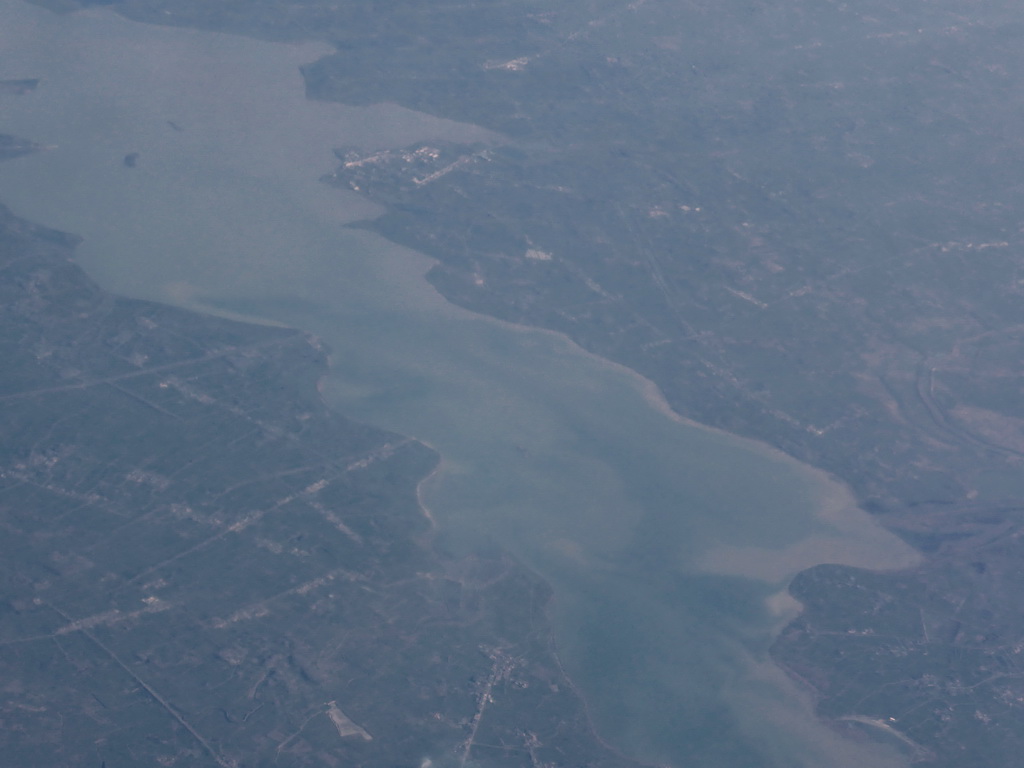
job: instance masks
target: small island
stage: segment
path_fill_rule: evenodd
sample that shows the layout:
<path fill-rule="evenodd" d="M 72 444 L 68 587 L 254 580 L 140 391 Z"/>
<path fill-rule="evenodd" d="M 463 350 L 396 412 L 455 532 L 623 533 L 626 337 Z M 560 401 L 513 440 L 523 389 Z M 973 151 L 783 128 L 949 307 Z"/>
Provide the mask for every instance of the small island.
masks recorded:
<path fill-rule="evenodd" d="M 4 79 L 0 80 L 0 94 L 25 95 L 35 90 L 41 82 L 39 78 L 33 79 Z"/>
<path fill-rule="evenodd" d="M 0 134 L 0 160 L 5 160 L 32 154 L 48 148 L 46 146 L 15 136 L 7 134 Z"/>

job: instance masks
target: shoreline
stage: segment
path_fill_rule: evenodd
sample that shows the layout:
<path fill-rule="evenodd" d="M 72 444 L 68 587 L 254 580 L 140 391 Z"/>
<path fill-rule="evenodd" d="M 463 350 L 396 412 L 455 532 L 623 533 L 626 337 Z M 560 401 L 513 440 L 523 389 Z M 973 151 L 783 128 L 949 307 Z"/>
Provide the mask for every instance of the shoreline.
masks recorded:
<path fill-rule="evenodd" d="M 883 543 L 904 550 L 889 564 L 884 565 L 872 560 L 841 560 L 823 559 L 792 571 L 790 578 L 798 572 L 818 564 L 833 563 L 883 572 L 905 570 L 923 563 L 923 555 L 890 531 L 862 507 L 848 484 L 832 473 L 796 458 L 770 443 L 696 421 L 681 414 L 672 408 L 658 384 L 637 370 L 586 349 L 562 331 L 514 322 L 466 308 L 452 301 L 427 279 L 429 272 L 441 263 L 438 259 L 391 240 L 385 233 L 372 226 L 357 228 L 368 231 L 427 264 L 419 273 L 421 287 L 438 299 L 449 309 L 474 320 L 495 324 L 500 328 L 523 334 L 541 334 L 564 346 L 569 354 L 579 355 L 598 365 L 626 378 L 651 409 L 673 423 L 710 434 L 741 448 L 783 464 L 806 476 L 815 486 L 815 518 L 833 527 L 839 535 L 858 535 L 873 555 L 882 543 L 879 539 L 891 537 L 891 541 Z M 762 580 L 778 580 L 771 576 L 764 577 L 733 571 L 707 571 L 727 575 L 743 575 Z M 344 226 L 373 223 L 377 216 L 351 221 Z M 803 559 L 814 559 L 813 553 L 806 553 Z"/>
<path fill-rule="evenodd" d="M 656 384 L 632 369 L 585 350 L 560 332 L 527 326 L 472 312 L 449 302 L 437 291 L 439 297 L 454 309 L 518 332 L 538 332 L 552 335 L 575 351 L 627 375 L 652 408 L 673 422 L 707 431 L 754 446 L 767 454 L 796 464 L 822 479 L 837 483 L 828 473 L 803 463 L 771 445 L 699 423 L 677 414 L 666 402 Z M 594 722 L 591 702 L 565 667 L 557 641 L 551 634 L 552 656 L 562 678 L 580 703 L 589 730 L 598 744 L 620 759 L 648 768 L 667 768 L 665 764 L 630 755 L 607 740 Z M 790 593 L 788 583 L 796 573 L 829 561 L 821 561 L 798 569 L 786 579 L 782 587 L 765 598 L 764 609 L 775 618 L 769 635 L 773 642 L 787 626 L 804 612 L 806 606 Z M 435 452 L 438 459 L 433 469 L 416 482 L 415 491 L 417 505 L 431 527 L 424 535 L 424 544 L 433 549 L 433 540 L 442 528 L 427 499 L 427 483 L 436 479 L 451 466 L 439 449 L 422 438 L 405 435 Z M 835 730 L 835 721 L 821 717 L 816 710 L 820 693 L 811 683 L 777 662 L 769 651 L 758 664 L 767 666 L 808 697 L 809 715 L 817 725 L 829 729 L 840 739 L 850 738 Z M 310 335 L 308 330 L 252 315 L 220 310 L 205 303 L 192 292 L 188 309 L 236 321 L 287 328 Z M 833 504 L 825 514 L 838 515 L 844 501 L 852 500 L 852 495 L 844 484 L 823 502 Z M 704 572 L 719 575 L 738 575 L 760 581 L 772 581 L 762 575 L 707 568 Z M 320 392 L 325 382 L 336 370 L 328 349 L 328 369 L 316 384 Z M 510 552 L 520 565 L 550 586 L 551 580 Z M 914 551 L 915 564 L 887 568 L 850 565 L 877 571 L 910 569 L 922 558 Z M 550 612 L 554 596 L 541 608 L 549 627 L 553 627 Z M 325 399 L 325 406 L 347 419 L 351 417 Z M 431 290 L 435 290 L 424 278 L 423 283 Z M 736 550 L 742 559 L 749 555 Z M 430 258 L 415 251 L 418 257 Z"/>
<path fill-rule="evenodd" d="M 431 480 L 440 474 L 445 463 L 444 457 L 435 447 L 424 441 L 416 438 L 411 438 L 433 451 L 438 458 L 435 467 L 425 476 L 417 482 L 415 493 L 416 499 L 422 514 L 428 521 L 430 525 L 430 533 L 433 534 L 439 530 L 439 526 L 430 508 L 427 504 L 424 497 L 424 485 Z"/>
<path fill-rule="evenodd" d="M 842 486 L 836 493 L 836 499 L 843 498 L 842 489 L 852 498 L 852 494 L 845 485 L 824 471 L 800 461 L 768 443 L 693 421 L 674 411 L 655 382 L 633 369 L 585 349 L 564 333 L 550 329 L 508 321 L 482 313 L 471 311 L 452 302 L 426 279 L 429 267 L 420 274 L 421 258 L 433 265 L 439 262 L 430 257 L 402 246 L 410 257 L 408 263 L 413 267 L 411 277 L 452 309 L 467 313 L 474 319 L 497 323 L 508 330 L 549 334 L 557 338 L 560 347 L 573 354 L 581 353 L 602 366 L 627 376 L 631 386 L 643 397 L 649 406 L 676 424 L 700 429 L 777 460 L 797 464 L 801 473 L 820 480 L 824 489 L 832 482 Z M 307 333 L 302 328 L 250 315 L 218 310 L 203 303 L 199 290 L 188 283 L 170 283 L 164 286 L 172 306 L 247 323 L 290 328 Z M 441 452 L 424 440 L 410 436 L 435 451 L 439 459 L 433 470 L 416 483 L 416 498 L 422 512 L 431 524 L 431 533 L 439 527 L 427 502 L 427 481 L 436 478 L 442 470 L 450 468 Z M 599 743 L 616 754 L 622 753 L 607 744 L 594 727 L 590 714 L 590 702 L 580 693 L 577 684 L 564 671 L 556 646 L 554 652 L 560 671 L 582 704 L 592 731 Z M 816 512 L 826 520 L 828 516 L 839 517 L 844 506 L 837 500 L 834 505 L 826 504 Z M 382 241 L 397 245 L 377 231 Z M 327 406 L 344 416 L 342 410 Z M 884 526 L 872 521 L 882 531 Z M 321 380 L 333 373 L 330 369 Z"/>

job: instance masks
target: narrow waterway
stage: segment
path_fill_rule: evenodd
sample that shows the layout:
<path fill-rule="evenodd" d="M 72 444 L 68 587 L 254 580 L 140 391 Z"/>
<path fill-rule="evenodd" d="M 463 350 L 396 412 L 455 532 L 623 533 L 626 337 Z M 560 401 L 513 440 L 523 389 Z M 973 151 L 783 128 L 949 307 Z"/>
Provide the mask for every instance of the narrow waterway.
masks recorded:
<path fill-rule="evenodd" d="M 441 452 L 442 468 L 424 485 L 424 497 L 438 522 L 442 543 L 458 552 L 497 542 L 542 574 L 555 590 L 551 613 L 566 667 L 586 696 L 600 732 L 632 755 L 680 766 L 896 766 L 904 763 L 888 749 L 844 740 L 813 718 L 809 703 L 766 658 L 771 637 L 796 607 L 784 595 L 785 582 L 798 570 L 823 561 L 883 568 L 911 564 L 915 554 L 854 506 L 845 488 L 817 471 L 756 443 L 683 422 L 667 411 L 653 387 L 629 371 L 587 354 L 556 334 L 514 327 L 453 308 L 426 283 L 427 258 L 345 225 L 377 213 L 369 203 L 316 181 L 333 169 L 335 146 L 393 147 L 428 139 L 501 141 L 483 130 L 386 105 L 365 109 L 307 102 L 297 67 L 326 51 L 321 46 L 272 44 L 223 35 L 135 24 L 99 10 L 61 17 L 15 0 L 0 0 L 0 78 L 43 77 L 43 84 L 30 96 L 0 96 L 0 129 L 52 146 L 48 151 L 0 165 L 0 198 L 22 216 L 84 237 L 78 261 L 103 287 L 120 294 L 292 325 L 320 335 L 334 351 L 325 395 L 348 416 L 421 439 Z"/>

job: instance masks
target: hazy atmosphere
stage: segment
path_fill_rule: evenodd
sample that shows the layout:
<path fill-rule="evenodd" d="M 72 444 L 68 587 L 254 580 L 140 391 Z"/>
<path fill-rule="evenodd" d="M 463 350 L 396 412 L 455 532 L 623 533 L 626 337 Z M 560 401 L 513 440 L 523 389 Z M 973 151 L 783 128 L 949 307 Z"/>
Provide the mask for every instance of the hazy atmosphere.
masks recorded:
<path fill-rule="evenodd" d="M 703 4 L 582 2 L 554 10 L 526 1 L 500 9 L 302 7 L 283 1 L 211 11 L 183 0 L 67 5 L 0 0 L 0 190 L 7 369 L 0 394 L 8 439 L 0 489 L 4 561 L 2 747 L 24 765 L 542 765 L 803 766 L 1010 765 L 1021 729 L 1015 590 L 1022 432 L 1016 196 L 1012 58 L 998 55 L 1023 26 L 998 8 L 863 12 L 776 5 Z M 857 47 L 887 44 L 866 62 Z"/>

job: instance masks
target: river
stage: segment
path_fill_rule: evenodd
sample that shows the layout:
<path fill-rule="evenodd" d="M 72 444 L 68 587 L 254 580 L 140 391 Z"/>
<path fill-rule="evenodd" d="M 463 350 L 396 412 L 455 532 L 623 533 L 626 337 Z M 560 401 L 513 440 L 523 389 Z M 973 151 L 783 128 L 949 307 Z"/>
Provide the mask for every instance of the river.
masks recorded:
<path fill-rule="evenodd" d="M 785 583 L 800 569 L 826 561 L 885 569 L 913 564 L 915 553 L 857 509 L 845 486 L 763 445 L 683 421 L 669 411 L 652 385 L 630 371 L 586 353 L 557 334 L 512 326 L 452 307 L 424 281 L 428 258 L 346 225 L 380 212 L 358 196 L 317 182 L 334 168 L 333 146 L 398 147 L 418 140 L 502 141 L 485 130 L 386 105 L 362 109 L 306 101 L 298 67 L 327 52 L 324 46 L 266 43 L 228 35 L 135 24 L 100 9 L 61 17 L 15 0 L 0 0 L 0 78 L 42 77 L 34 94 L 0 97 L 0 129 L 52 147 L 0 166 L 0 197 L 20 216 L 83 236 L 78 261 L 102 287 L 119 294 L 300 327 L 321 336 L 333 350 L 325 394 L 331 404 L 353 418 L 415 437 L 439 450 L 443 465 L 422 487 L 444 545 L 458 552 L 497 542 L 545 577 L 555 589 L 550 613 L 566 668 L 584 693 L 599 731 L 621 749 L 640 758 L 681 766 L 899 766 L 905 763 L 889 748 L 846 740 L 814 719 L 809 701 L 767 658 L 771 638 L 798 607 L 785 594 Z M 122 160 L 137 152 L 134 168 Z"/>

